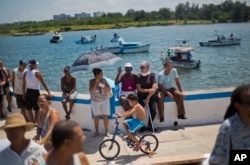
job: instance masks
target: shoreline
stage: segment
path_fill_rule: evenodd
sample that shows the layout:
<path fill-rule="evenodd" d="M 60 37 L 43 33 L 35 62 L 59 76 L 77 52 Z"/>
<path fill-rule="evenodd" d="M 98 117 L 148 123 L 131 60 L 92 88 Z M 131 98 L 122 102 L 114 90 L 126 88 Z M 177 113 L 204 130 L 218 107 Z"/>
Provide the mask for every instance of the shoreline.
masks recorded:
<path fill-rule="evenodd" d="M 23 36 L 30 36 L 43 35 L 47 33 L 56 32 L 63 32 L 80 31 L 95 30 L 116 29 L 121 29 L 137 27 L 141 27 L 160 26 L 183 25 L 197 25 L 212 24 L 216 24 L 219 22 L 214 22 L 211 20 L 171 20 L 167 21 L 153 21 L 133 22 L 127 22 L 112 24 L 89 25 L 72 25 L 66 26 L 52 27 L 48 27 L 40 29 L 32 29 L 34 30 L 27 29 L 27 31 L 26 31 L 22 29 L 22 32 L 19 32 L 16 27 L 10 28 L 8 32 L 1 32 L 1 29 L 0 32 L 0 36 L 16 36 L 14 37 Z M 245 22 L 240 22 L 243 23 Z"/>

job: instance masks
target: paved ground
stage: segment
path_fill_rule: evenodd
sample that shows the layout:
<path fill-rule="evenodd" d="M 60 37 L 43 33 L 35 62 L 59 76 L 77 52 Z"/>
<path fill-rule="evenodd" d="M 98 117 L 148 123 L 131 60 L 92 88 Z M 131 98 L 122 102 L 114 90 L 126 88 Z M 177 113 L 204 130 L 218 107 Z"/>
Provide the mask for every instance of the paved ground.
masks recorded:
<path fill-rule="evenodd" d="M 197 159 L 201 158 L 205 154 L 210 153 L 215 141 L 219 126 L 217 123 L 216 125 L 198 126 L 186 127 L 166 128 L 162 128 L 157 131 L 156 135 L 159 140 L 159 147 L 156 154 L 152 158 L 139 152 L 135 152 L 131 149 L 120 139 L 118 139 L 121 149 L 120 156 L 119 154 L 118 158 L 112 161 L 107 161 L 103 159 L 100 155 L 98 151 L 98 147 L 104 138 L 104 135 L 100 135 L 99 137 L 93 137 L 93 132 L 89 131 L 85 131 L 87 138 L 85 142 L 84 149 L 85 153 L 86 153 L 91 164 L 99 165 L 110 164 L 163 164 L 166 162 L 170 162 L 174 160 L 180 160 Z M 35 130 L 27 132 L 27 137 L 30 138 L 34 136 Z M 0 131 L 0 139 L 6 138 L 5 132 Z M 3 121 L 0 121 L 0 126 L 3 126 Z"/>

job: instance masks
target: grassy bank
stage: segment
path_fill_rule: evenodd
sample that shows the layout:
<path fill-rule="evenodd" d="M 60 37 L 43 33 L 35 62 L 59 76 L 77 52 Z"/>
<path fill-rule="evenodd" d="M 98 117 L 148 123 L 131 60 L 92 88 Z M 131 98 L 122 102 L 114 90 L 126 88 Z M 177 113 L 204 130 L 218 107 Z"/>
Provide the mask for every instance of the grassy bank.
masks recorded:
<path fill-rule="evenodd" d="M 210 24 L 214 22 L 207 20 L 190 20 L 186 21 L 180 20 L 170 20 L 168 21 L 151 21 L 131 22 L 127 22 L 114 24 L 110 24 L 90 25 L 79 25 L 51 26 L 39 26 L 31 28 L 28 26 L 24 26 L 20 27 L 20 25 L 13 25 L 6 28 L 1 27 L 0 30 L 0 34 L 3 35 L 12 35 L 16 36 L 31 35 L 40 35 L 49 32 L 54 32 L 58 31 L 62 32 L 69 31 L 75 31 L 92 30 L 111 29 L 115 29 L 133 27 L 157 26 L 177 25 L 204 24 Z"/>

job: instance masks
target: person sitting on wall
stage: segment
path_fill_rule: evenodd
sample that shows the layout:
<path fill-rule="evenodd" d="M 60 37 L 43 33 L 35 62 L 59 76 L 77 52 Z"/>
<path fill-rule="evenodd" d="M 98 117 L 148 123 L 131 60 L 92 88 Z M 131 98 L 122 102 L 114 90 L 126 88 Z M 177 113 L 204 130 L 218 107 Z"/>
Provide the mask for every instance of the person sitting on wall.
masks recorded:
<path fill-rule="evenodd" d="M 64 110 L 66 114 L 65 119 L 70 119 L 70 117 L 74 103 L 75 100 L 77 96 L 76 85 L 76 78 L 71 75 L 70 72 L 70 67 L 68 66 L 67 65 L 64 69 L 64 75 L 61 79 L 61 89 L 63 93 L 62 96 L 62 105 Z M 69 101 L 69 109 L 67 108 L 67 104 Z"/>
<path fill-rule="evenodd" d="M 126 99 L 126 97 L 130 94 L 136 93 L 136 85 L 137 75 L 132 72 L 133 68 L 131 63 L 126 63 L 124 67 L 126 73 L 122 74 L 122 70 L 120 66 L 118 69 L 117 74 L 115 81 L 115 83 L 117 86 L 120 82 L 121 84 L 121 91 L 119 96 L 119 100 L 122 107 L 124 111 L 126 111 L 131 108 L 128 103 Z"/>
<path fill-rule="evenodd" d="M 182 91 L 182 87 L 180 81 L 176 68 L 173 68 L 173 64 L 171 60 L 170 59 L 166 59 L 168 60 L 164 61 L 164 70 L 161 71 L 158 75 L 158 86 L 159 90 L 158 95 L 158 108 L 160 115 L 161 121 L 164 121 L 164 99 L 167 95 L 168 96 L 173 99 L 174 99 L 175 103 L 176 101 L 178 114 L 178 119 L 186 119 L 185 114 L 184 103 Z M 177 84 L 178 89 L 175 88 L 173 83 L 175 80 L 176 86 Z"/>

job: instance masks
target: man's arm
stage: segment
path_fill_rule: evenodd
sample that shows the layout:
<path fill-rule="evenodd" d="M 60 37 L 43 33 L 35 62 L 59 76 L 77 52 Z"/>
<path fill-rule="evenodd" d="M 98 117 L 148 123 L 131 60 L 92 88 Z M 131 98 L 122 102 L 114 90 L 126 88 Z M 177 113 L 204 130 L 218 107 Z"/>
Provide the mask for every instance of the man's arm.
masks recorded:
<path fill-rule="evenodd" d="M 13 70 L 12 75 L 12 85 L 14 91 L 15 85 L 15 72 Z"/>
<path fill-rule="evenodd" d="M 71 90 L 70 95 L 74 93 L 76 90 L 76 78 L 72 77 L 73 79 L 73 89 Z"/>
<path fill-rule="evenodd" d="M 177 78 L 175 79 L 176 83 L 176 84 L 180 92 L 182 92 L 182 88 L 179 78 Z"/>
<path fill-rule="evenodd" d="M 22 86 L 23 94 L 23 99 L 25 97 L 26 89 L 26 73 L 24 73 L 23 80 L 23 88 Z"/>
<path fill-rule="evenodd" d="M 51 94 L 45 82 L 44 81 L 42 74 L 40 72 L 36 72 L 35 74 L 36 78 L 40 81 L 44 88 L 48 93 L 49 96 L 51 96 Z"/>

